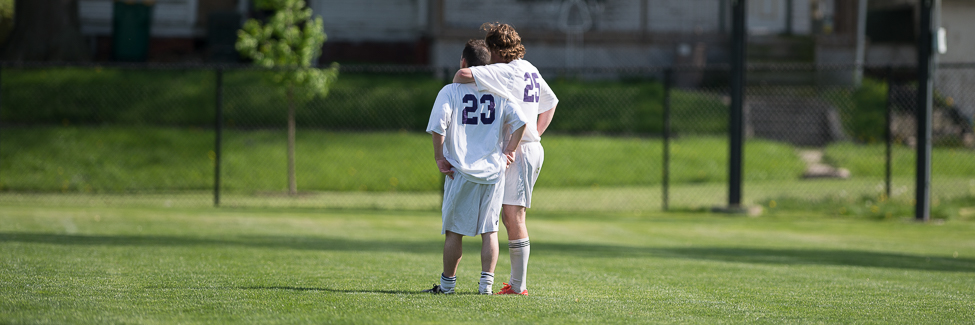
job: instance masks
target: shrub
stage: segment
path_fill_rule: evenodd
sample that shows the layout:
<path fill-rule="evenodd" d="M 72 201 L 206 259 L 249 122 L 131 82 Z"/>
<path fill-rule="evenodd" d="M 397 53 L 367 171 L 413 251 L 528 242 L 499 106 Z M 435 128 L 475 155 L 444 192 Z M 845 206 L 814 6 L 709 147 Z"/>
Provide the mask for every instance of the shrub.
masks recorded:
<path fill-rule="evenodd" d="M 886 130 L 885 124 L 886 120 L 887 90 L 888 88 L 886 83 L 868 78 L 864 78 L 861 86 L 853 93 L 852 106 L 847 106 L 848 111 L 844 115 L 848 117 L 844 122 L 846 130 L 848 130 L 856 141 L 861 142 L 871 143 L 879 141 L 883 141 Z"/>

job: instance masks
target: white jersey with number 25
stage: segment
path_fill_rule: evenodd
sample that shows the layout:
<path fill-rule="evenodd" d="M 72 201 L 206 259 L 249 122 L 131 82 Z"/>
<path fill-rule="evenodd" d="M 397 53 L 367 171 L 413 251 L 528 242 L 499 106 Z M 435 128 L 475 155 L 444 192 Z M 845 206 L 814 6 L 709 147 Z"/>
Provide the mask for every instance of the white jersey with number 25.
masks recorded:
<path fill-rule="evenodd" d="M 473 85 L 454 83 L 443 87 L 437 97 L 425 132 L 444 135 L 444 157 L 453 165 L 454 169 L 471 182 L 483 184 L 496 184 L 500 179 L 506 165 L 502 147 L 503 132 L 517 129 L 526 124 L 526 117 L 508 99 L 486 92 L 479 92 Z"/>
<path fill-rule="evenodd" d="M 537 128 L 537 121 L 538 115 L 555 107 L 558 103 L 558 99 L 541 75 L 536 67 L 526 60 L 519 59 L 506 63 L 500 63 L 483 66 L 470 67 L 478 91 L 485 91 L 501 95 L 515 102 L 528 120 L 526 130 L 522 139 L 523 143 L 541 141 Z"/>

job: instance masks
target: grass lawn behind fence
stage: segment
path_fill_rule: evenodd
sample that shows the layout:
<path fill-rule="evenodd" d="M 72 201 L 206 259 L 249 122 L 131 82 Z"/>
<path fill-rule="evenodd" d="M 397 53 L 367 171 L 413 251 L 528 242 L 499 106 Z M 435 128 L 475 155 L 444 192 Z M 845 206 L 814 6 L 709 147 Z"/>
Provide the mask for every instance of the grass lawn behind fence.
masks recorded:
<path fill-rule="evenodd" d="M 213 187 L 214 136 L 212 131 L 196 128 L 35 127 L 2 129 L 0 137 L 0 188 L 9 191 L 105 193 L 205 190 Z M 441 177 L 432 161 L 433 151 L 429 135 L 422 133 L 394 132 L 336 132 L 302 129 L 297 132 L 296 163 L 299 191 L 431 191 L 440 189 Z M 551 134 L 543 142 L 547 155 L 538 187 L 644 186 L 660 184 L 662 180 L 662 140 L 655 138 L 592 136 L 567 136 Z M 227 130 L 224 135 L 222 175 L 223 189 L 232 192 L 281 192 L 287 189 L 286 131 L 282 130 Z M 671 182 L 675 184 L 722 183 L 726 178 L 727 143 L 722 138 L 686 137 L 672 142 Z M 745 149 L 756 154 L 746 156 L 746 181 L 791 180 L 800 177 L 805 167 L 790 145 L 753 139 Z"/>
<path fill-rule="evenodd" d="M 222 209 L 89 208 L 2 205 L 0 217 L 0 323 L 512 323 L 886 323 L 946 323 L 970 321 L 975 305 L 975 223 L 954 220 L 939 224 L 838 219 L 803 212 L 779 217 L 741 218 L 700 214 L 618 213 L 556 214 L 534 213 L 529 221 L 533 244 L 528 297 L 475 295 L 479 268 L 477 239 L 467 238 L 460 268 L 457 296 L 433 296 L 418 292 L 433 286 L 441 269 L 440 217 L 437 212 Z M 502 244 L 495 289 L 508 280 L 508 250 Z"/>
<path fill-rule="evenodd" d="M 212 203 L 214 151 L 212 131 L 198 128 L 39 127 L 0 129 L 0 187 L 13 201 L 37 201 L 23 195 L 73 194 L 64 200 L 117 202 L 184 201 L 197 206 Z M 228 130 L 224 136 L 222 175 L 223 204 L 235 206 L 306 206 L 360 208 L 435 209 L 439 204 L 440 175 L 433 166 L 429 136 L 421 133 L 395 132 L 332 132 L 302 129 L 298 132 L 297 157 L 298 182 L 302 197 L 286 197 L 286 147 L 284 130 Z M 851 180 L 813 180 L 800 178 L 805 167 L 796 154 L 799 149 L 785 144 L 752 139 L 745 143 L 744 203 L 774 208 L 801 208 L 811 202 L 836 208 L 832 212 L 841 215 L 848 211 L 866 211 L 867 215 L 890 217 L 909 214 L 913 194 L 913 150 L 895 146 L 891 197 L 884 197 L 883 146 L 836 143 L 825 149 L 825 162 L 852 170 Z M 537 186 L 537 209 L 565 211 L 617 211 L 658 210 L 662 208 L 662 140 L 653 138 L 597 136 L 570 136 L 549 134 L 544 141 L 547 159 Z M 705 208 L 726 204 L 727 142 L 717 137 L 680 137 L 671 143 L 670 187 L 669 200 L 673 208 Z M 971 170 L 975 155 L 971 150 L 952 148 L 933 149 L 932 203 L 940 219 L 962 215 L 962 209 L 975 205 L 975 170 Z M 126 198 L 118 194 L 147 195 L 158 197 Z"/>

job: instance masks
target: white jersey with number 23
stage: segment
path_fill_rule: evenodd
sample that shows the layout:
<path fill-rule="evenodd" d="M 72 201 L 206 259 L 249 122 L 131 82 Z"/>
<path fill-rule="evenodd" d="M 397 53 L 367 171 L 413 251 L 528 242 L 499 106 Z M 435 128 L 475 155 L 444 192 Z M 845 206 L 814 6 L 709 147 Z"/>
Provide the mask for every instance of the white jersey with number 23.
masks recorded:
<path fill-rule="evenodd" d="M 506 162 L 502 150 L 502 139 L 507 135 L 502 132 L 509 132 L 526 124 L 527 118 L 508 99 L 486 92 L 479 92 L 473 85 L 454 83 L 443 87 L 437 97 L 425 132 L 444 135 L 444 156 L 462 176 L 474 183 L 487 184 L 497 184 L 505 170 Z"/>

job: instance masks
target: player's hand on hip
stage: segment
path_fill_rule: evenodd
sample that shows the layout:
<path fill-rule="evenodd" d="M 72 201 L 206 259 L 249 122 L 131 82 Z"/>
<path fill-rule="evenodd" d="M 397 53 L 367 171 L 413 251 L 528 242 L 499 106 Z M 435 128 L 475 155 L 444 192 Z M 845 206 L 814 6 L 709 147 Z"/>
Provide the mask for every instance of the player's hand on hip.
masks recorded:
<path fill-rule="evenodd" d="M 441 173 L 445 175 L 451 179 L 453 179 L 453 176 L 454 172 L 452 169 L 453 166 L 445 159 L 438 159 L 436 162 L 439 170 Z"/>
<path fill-rule="evenodd" d="M 515 158 L 515 152 L 505 152 L 504 155 L 506 159 L 508 167 L 510 164 L 514 162 Z"/>

